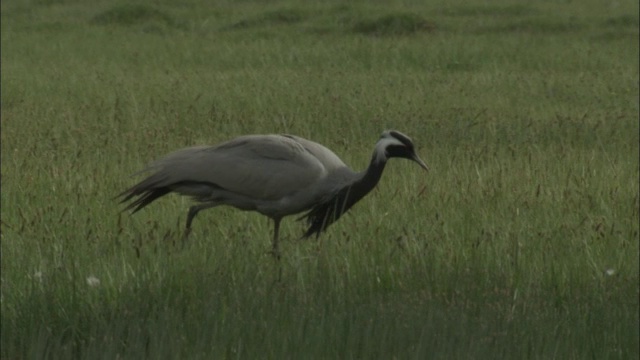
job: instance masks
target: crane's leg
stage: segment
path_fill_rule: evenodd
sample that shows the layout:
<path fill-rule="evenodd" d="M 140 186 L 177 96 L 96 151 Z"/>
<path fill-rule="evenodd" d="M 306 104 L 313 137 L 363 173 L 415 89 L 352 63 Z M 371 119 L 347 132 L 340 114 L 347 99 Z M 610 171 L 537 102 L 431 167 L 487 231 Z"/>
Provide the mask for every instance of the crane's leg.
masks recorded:
<path fill-rule="evenodd" d="M 280 256 L 278 243 L 279 237 L 279 230 L 281 218 L 274 218 L 274 234 L 272 246 L 272 255 L 278 260 L 280 260 Z"/>
<path fill-rule="evenodd" d="M 183 242 L 187 239 L 191 231 L 191 225 L 193 220 L 198 213 L 203 210 L 214 207 L 220 205 L 216 203 L 202 203 L 204 204 L 195 205 L 190 207 L 188 212 L 185 229 L 183 237 Z"/>

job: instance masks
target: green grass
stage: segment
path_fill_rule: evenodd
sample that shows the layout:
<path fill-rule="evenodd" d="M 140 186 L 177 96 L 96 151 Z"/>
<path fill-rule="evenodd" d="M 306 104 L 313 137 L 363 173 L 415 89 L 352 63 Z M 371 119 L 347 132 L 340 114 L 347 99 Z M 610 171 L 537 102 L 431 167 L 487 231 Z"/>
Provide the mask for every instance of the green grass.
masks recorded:
<path fill-rule="evenodd" d="M 389 1 L 340 3 L 162 1 L 94 2 L 62 1 L 1 2 L 2 89 L 1 358 L 31 358 L 212 358 L 585 359 L 636 359 L 639 355 L 639 146 L 638 3 L 631 1 L 536 2 L 490 1 L 467 5 L 465 1 Z M 184 146 L 215 143 L 246 133 L 294 133 L 327 145 L 356 170 L 365 168 L 380 132 L 389 127 L 410 134 L 432 171 L 427 175 L 408 161 L 392 160 L 378 188 L 318 240 L 298 241 L 304 225 L 288 217 L 283 223 L 282 261 L 276 265 L 269 255 L 272 224 L 260 215 L 221 207 L 198 215 L 188 246 L 181 248 L 179 240 L 189 201 L 170 195 L 130 218 L 112 198 L 137 180 L 128 176 L 161 155 Z"/>

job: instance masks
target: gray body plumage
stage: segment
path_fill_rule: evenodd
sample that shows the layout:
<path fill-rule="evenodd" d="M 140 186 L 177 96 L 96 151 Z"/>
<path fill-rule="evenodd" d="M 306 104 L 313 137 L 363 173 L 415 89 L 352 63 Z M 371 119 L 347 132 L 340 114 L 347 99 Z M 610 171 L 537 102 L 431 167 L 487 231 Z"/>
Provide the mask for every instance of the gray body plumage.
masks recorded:
<path fill-rule="evenodd" d="M 247 135 L 213 146 L 199 146 L 182 149 L 169 154 L 148 166 L 143 172 L 152 174 L 139 183 L 120 194 L 125 202 L 137 197 L 126 207 L 136 212 L 163 195 L 174 192 L 191 197 L 200 204 L 191 207 L 187 218 L 186 235 L 190 230 L 192 220 L 200 210 L 221 205 L 228 205 L 244 210 L 256 211 L 275 220 L 273 252 L 277 253 L 279 223 L 283 217 L 304 212 L 309 224 L 305 237 L 322 232 L 376 185 L 389 157 L 405 157 L 417 162 L 426 169 L 425 165 L 414 152 L 413 145 L 407 136 L 395 131 L 385 131 L 378 142 L 369 167 L 361 173 L 357 173 L 348 168 L 337 155 L 323 145 L 292 135 Z"/>

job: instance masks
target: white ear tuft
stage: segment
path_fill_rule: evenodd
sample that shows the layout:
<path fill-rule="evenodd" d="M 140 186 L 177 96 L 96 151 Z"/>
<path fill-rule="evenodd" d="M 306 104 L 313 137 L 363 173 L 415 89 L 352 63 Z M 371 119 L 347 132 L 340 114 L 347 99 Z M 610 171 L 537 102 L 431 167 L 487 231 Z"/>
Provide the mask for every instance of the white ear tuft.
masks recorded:
<path fill-rule="evenodd" d="M 375 150 L 375 162 L 384 162 L 388 159 L 386 150 L 388 146 L 395 145 L 401 146 L 405 146 L 404 144 L 392 135 L 390 131 L 384 131 L 381 136 L 376 145 Z"/>

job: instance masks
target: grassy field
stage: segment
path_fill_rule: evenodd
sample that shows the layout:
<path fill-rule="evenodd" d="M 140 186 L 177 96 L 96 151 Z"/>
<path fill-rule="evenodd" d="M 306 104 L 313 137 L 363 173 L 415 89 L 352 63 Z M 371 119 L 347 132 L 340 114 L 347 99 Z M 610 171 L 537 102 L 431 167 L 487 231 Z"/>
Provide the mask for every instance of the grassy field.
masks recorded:
<path fill-rule="evenodd" d="M 639 355 L 639 26 L 637 1 L 477 1 L 474 6 L 465 1 L 301 1 L 109 1 L 34 0 L 1 2 L 1 158 L 1 359 L 161 359 L 375 359 L 637 359 Z M 298 241 L 305 227 L 293 217 L 283 220 L 280 263 L 269 257 L 272 223 L 260 215 L 222 207 L 199 214 L 189 243 L 182 249 L 179 239 L 190 200 L 170 195 L 130 218 L 113 197 L 137 180 L 129 175 L 161 155 L 186 145 L 211 144 L 245 133 L 292 133 L 326 144 L 356 170 L 365 168 L 379 134 L 389 127 L 409 134 L 432 171 L 428 175 L 408 160 L 391 160 L 378 188 L 318 240 Z"/>

